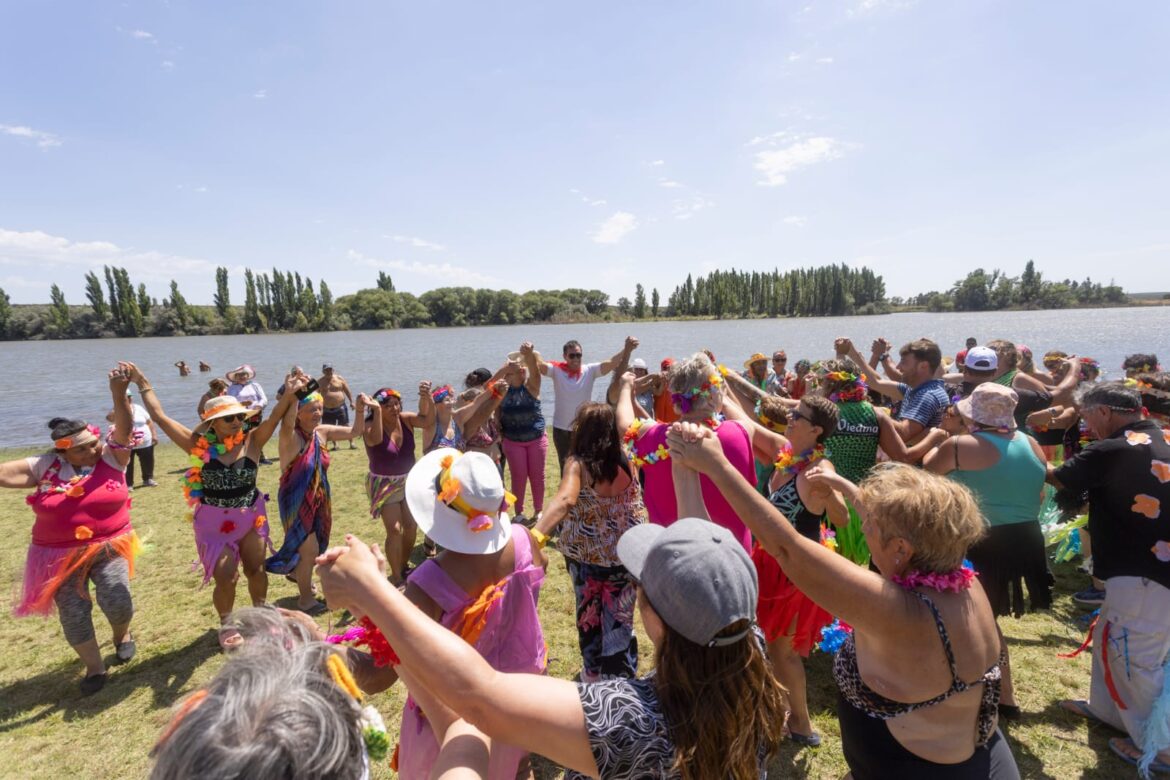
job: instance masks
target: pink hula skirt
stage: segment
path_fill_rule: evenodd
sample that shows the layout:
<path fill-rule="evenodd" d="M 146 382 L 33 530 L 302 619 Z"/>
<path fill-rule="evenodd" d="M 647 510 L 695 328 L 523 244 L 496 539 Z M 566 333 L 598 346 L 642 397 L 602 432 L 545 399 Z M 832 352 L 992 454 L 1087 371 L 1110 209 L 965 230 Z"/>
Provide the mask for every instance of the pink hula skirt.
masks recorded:
<path fill-rule="evenodd" d="M 194 513 L 193 521 L 195 538 L 200 562 L 203 569 L 203 585 L 207 584 L 212 578 L 217 561 L 225 549 L 230 550 L 234 558 L 234 564 L 238 565 L 240 559 L 239 542 L 250 532 L 254 530 L 271 553 L 273 549 L 270 539 L 264 494 L 259 494 L 252 506 L 229 508 L 200 504 Z"/>
<path fill-rule="evenodd" d="M 127 524 L 125 531 L 114 537 L 92 544 L 70 547 L 49 547 L 30 543 L 27 556 L 21 597 L 14 610 L 15 616 L 48 615 L 53 611 L 55 593 L 72 577 L 79 574 L 78 585 L 81 593 L 88 597 L 87 575 L 99 556 L 103 554 L 125 558 L 129 565 L 129 576 L 134 576 L 136 558 L 142 551 L 141 542 L 132 528 Z"/>

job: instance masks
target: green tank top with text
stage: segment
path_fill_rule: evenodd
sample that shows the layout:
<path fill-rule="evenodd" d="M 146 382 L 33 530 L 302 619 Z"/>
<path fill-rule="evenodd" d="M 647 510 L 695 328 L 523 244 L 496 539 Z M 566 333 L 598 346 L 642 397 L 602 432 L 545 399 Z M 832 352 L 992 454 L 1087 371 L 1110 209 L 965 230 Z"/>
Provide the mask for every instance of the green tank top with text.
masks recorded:
<path fill-rule="evenodd" d="M 828 452 L 828 458 L 839 473 L 855 484 L 859 483 L 873 467 L 876 461 L 880 430 L 876 411 L 868 401 L 853 401 L 838 404 L 839 416 L 837 431 L 825 440 L 825 446 Z"/>

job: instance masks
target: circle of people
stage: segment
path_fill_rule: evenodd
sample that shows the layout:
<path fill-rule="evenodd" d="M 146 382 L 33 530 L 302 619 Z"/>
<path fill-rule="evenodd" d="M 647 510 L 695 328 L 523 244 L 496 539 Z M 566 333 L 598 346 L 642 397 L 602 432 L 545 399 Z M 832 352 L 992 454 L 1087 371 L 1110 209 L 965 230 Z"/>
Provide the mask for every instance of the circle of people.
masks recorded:
<path fill-rule="evenodd" d="M 107 434 L 87 421 L 53 418 L 49 452 L 0 465 L 0 486 L 26 490 L 35 519 L 17 615 L 57 615 L 85 670 L 80 692 L 97 693 L 108 677 L 93 625 L 91 593 L 111 625 L 116 663 L 133 659 L 131 577 L 140 547 L 128 510 L 136 458 L 150 487 L 158 428 L 190 456 L 182 482 L 199 558 L 230 660 L 214 680 L 182 701 L 154 749 L 154 776 L 363 776 L 392 751 L 382 718 L 362 698 L 403 680 L 409 691 L 391 764 L 402 777 L 523 777 L 535 752 L 565 767 L 570 777 L 757 777 L 783 739 L 811 749 L 821 745 L 809 715 L 803 662 L 815 647 L 833 654 L 841 745 L 853 778 L 1017 778 L 1018 770 L 999 721 L 1020 717 L 1000 617 L 1050 606 L 1052 585 L 1046 543 L 1082 555 L 1093 580 L 1076 601 L 1098 607 L 1088 699 L 1060 702 L 1064 709 L 1122 732 L 1109 745 L 1121 760 L 1157 772 L 1170 762 L 1170 525 L 1160 512 L 1170 501 L 1170 380 L 1151 353 L 1126 357 L 1123 378 L 1106 382 L 1096 361 L 1052 350 L 1037 364 L 1027 346 L 970 340 L 953 360 L 925 337 L 899 347 L 877 338 L 866 358 L 849 339 L 836 339 L 833 358 L 788 366 L 785 351 L 752 354 L 734 371 L 704 350 L 649 372 L 631 336 L 612 358 L 589 363 L 576 340 L 550 361 L 526 341 L 496 370 L 471 371 L 462 390 L 420 382 L 414 412 L 392 386 L 356 396 L 328 363 L 317 380 L 294 367 L 271 405 L 247 364 L 211 382 L 192 428 L 170 416 L 142 369 L 122 361 L 108 375 L 113 407 Z M 553 536 L 573 584 L 582 668 L 576 683 L 550 677 L 537 605 Z M 359 438 L 365 445 L 370 517 L 385 526 L 381 546 L 350 536 L 331 548 L 330 445 Z M 271 540 L 267 497 L 255 486 L 266 443 L 278 432 L 280 547 Z M 542 377 L 554 383 L 552 437 L 562 474 L 558 491 L 545 506 L 546 423 L 541 404 Z M 297 611 L 266 607 L 269 574 L 285 575 L 298 586 Z M 343 634 L 326 636 L 310 615 L 345 608 L 358 621 Z M 654 672 L 639 677 L 635 611 L 654 647 Z M 592 402 L 594 382 L 615 374 L 602 403 Z M 409 564 L 420 529 L 428 551 L 420 566 Z M 235 609 L 241 568 L 252 607 Z M 1046 530 L 1039 520 L 1048 504 L 1060 521 Z M 329 607 L 315 597 L 315 570 Z"/>

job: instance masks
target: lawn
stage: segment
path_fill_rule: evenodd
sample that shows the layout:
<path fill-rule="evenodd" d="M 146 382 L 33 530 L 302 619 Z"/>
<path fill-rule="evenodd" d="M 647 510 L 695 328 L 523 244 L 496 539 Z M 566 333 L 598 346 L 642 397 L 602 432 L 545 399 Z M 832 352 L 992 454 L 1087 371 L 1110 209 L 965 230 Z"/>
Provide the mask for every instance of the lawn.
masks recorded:
<path fill-rule="evenodd" d="M 169 443 L 158 450 L 158 487 L 134 492 L 133 520 L 147 547 L 132 587 L 137 611 L 133 626 L 139 653 L 129 665 L 114 667 L 104 691 L 83 699 L 77 689 L 81 666 L 62 636 L 56 619 L 14 619 L 10 610 L 20 583 L 32 515 L 20 490 L 0 493 L 0 531 L 14 541 L 0 552 L 0 641 L 8 650 L 0 656 L 0 752 L 10 763 L 0 776 L 27 778 L 121 778 L 145 776 L 149 769 L 148 752 L 178 699 L 208 681 L 224 662 L 217 645 L 210 589 L 200 589 L 200 577 L 191 567 L 197 556 L 176 476 L 185 458 Z M 1058 699 L 1088 695 L 1089 655 L 1063 660 L 1055 655 L 1077 647 L 1085 634 L 1084 612 L 1073 605 L 1067 594 L 1084 586 L 1084 577 L 1067 564 L 1057 568 L 1058 596 L 1052 611 L 1001 623 L 1009 639 L 1023 719 L 1005 726 L 1024 778 L 1110 778 L 1136 776 L 1107 750 L 1108 729 L 1094 728 L 1056 708 Z M 797 751 L 786 745 L 772 762 L 772 777 L 841 778 L 845 773 L 834 712 L 836 697 L 829 657 L 815 652 L 808 662 L 810 707 L 825 741 L 821 749 Z M 571 586 L 559 556 L 554 551 L 541 598 L 542 619 L 549 648 L 550 674 L 570 680 L 580 671 Z M 383 539 L 381 524 L 369 518 L 363 482 L 367 463 L 362 450 L 340 449 L 331 464 L 335 540 L 352 531 L 370 542 Z M 404 697 L 399 687 L 372 698 L 395 733 Z M 292 606 L 296 587 L 282 578 L 271 579 L 270 599 L 280 606 Z M 261 487 L 276 498 L 277 466 L 261 468 Z M 108 629 L 95 609 L 97 632 L 108 658 L 113 656 Z M 537 764 L 541 778 L 560 775 L 548 762 Z M 648 669 L 650 643 L 642 636 L 642 670 Z M 374 768 L 373 778 L 388 778 L 394 775 L 385 764 Z M 236 603 L 244 605 L 247 591 L 241 583 Z M 548 475 L 555 474 L 555 454 L 550 450 Z M 33 452 L 8 451 L 4 460 Z M 555 476 L 547 489 L 556 491 Z"/>

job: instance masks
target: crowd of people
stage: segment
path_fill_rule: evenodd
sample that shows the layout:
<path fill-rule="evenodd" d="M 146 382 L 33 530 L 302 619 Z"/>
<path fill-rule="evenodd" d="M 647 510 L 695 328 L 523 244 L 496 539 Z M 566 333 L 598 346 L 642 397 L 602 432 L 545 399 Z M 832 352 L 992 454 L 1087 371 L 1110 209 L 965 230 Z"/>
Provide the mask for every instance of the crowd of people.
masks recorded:
<path fill-rule="evenodd" d="M 1002 722 L 1022 715 L 1000 619 L 1052 605 L 1054 584 L 1046 545 L 1058 535 L 1075 539 L 1091 579 L 1075 600 L 1099 610 L 1090 632 L 1094 652 L 1087 698 L 1059 706 L 1120 731 L 1109 748 L 1143 773 L 1170 771 L 1170 530 L 1161 505 L 1170 502 L 1170 380 L 1153 354 L 1131 354 L 1114 380 L 1093 360 L 1053 349 L 1037 363 L 1030 348 L 1004 340 L 969 341 L 952 359 L 927 337 L 900 346 L 875 338 L 868 357 L 844 337 L 789 369 L 785 350 L 752 353 L 733 371 L 708 351 L 662 361 L 652 374 L 631 336 L 611 358 L 587 363 L 579 341 L 563 344 L 561 360 L 549 360 L 526 341 L 495 370 L 474 368 L 458 389 L 424 380 L 412 411 L 392 386 L 356 395 L 328 363 L 316 379 L 294 366 L 271 403 L 247 363 L 210 382 L 193 428 L 168 415 L 148 377 L 130 361 L 108 372 L 113 409 L 107 433 L 83 420 L 51 419 L 51 451 L 0 465 L 0 487 L 29 490 L 34 522 L 18 615 L 58 613 L 67 639 L 85 666 L 82 694 L 100 691 L 107 677 L 93 622 L 90 590 L 111 626 L 117 662 L 133 659 L 131 578 L 140 544 L 131 524 L 132 456 L 150 487 L 159 430 L 189 456 L 182 489 L 229 661 L 215 679 L 183 701 L 155 748 L 154 776 L 364 776 L 395 741 L 363 697 L 402 682 L 409 692 L 391 765 L 404 777 L 528 777 L 533 752 L 562 765 L 571 777 L 760 777 L 783 739 L 810 750 L 822 745 L 811 716 L 803 666 L 814 649 L 835 653 L 836 708 L 844 757 L 853 778 L 1019 778 Z M 576 683 L 549 677 L 539 599 L 553 544 L 564 559 L 575 597 L 581 669 Z M 367 450 L 369 518 L 381 521 L 386 536 L 372 547 L 351 534 L 336 546 L 328 467 L 337 442 L 359 440 Z M 278 437 L 280 546 L 275 545 L 257 476 L 271 437 Z M 560 473 L 556 494 L 545 498 L 548 439 L 541 389 L 546 376 L 555 394 L 550 425 Z M 295 612 L 268 608 L 268 575 L 286 575 L 298 588 Z M 355 623 L 341 634 L 326 636 L 311 616 L 346 609 Z M 639 675 L 635 613 L 653 647 L 653 670 Z M 1063 523 L 1047 538 L 1040 519 L 1053 506 Z M 236 608 L 236 585 L 242 567 L 251 607 Z M 593 401 L 596 380 L 614 375 L 601 403 Z"/>

